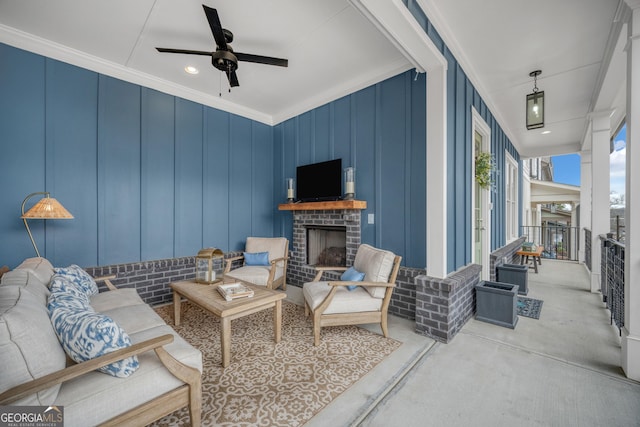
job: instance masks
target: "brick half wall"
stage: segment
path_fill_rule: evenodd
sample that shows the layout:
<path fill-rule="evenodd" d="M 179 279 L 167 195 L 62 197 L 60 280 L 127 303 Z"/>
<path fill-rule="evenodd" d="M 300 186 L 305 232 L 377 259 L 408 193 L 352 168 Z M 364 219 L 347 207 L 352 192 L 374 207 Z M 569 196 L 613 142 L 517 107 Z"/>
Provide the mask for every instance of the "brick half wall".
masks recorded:
<path fill-rule="evenodd" d="M 170 259 L 138 262 L 97 267 L 84 268 L 91 276 L 96 277 L 115 275 L 117 277 L 110 281 L 118 288 L 135 288 L 145 303 L 152 305 L 166 304 L 173 301 L 172 292 L 169 284 L 175 281 L 195 279 L 195 256 Z M 214 263 L 214 268 L 219 271 L 222 269 L 222 259 L 216 259 Z M 107 291 L 105 283 L 98 283 L 100 292 Z M 225 254 L 226 258 L 234 254 Z"/>
<path fill-rule="evenodd" d="M 460 269 L 443 279 L 423 275 L 416 277 L 416 332 L 422 334 L 448 344 L 475 312 L 475 286 L 480 283 L 481 265 L 471 264 Z"/>
<path fill-rule="evenodd" d="M 514 241 L 494 251 L 490 256 L 490 281 L 496 281 L 496 268 L 505 264 L 517 264 L 520 262 L 519 257 L 516 253 L 522 246 L 525 240 L 524 235 Z"/>

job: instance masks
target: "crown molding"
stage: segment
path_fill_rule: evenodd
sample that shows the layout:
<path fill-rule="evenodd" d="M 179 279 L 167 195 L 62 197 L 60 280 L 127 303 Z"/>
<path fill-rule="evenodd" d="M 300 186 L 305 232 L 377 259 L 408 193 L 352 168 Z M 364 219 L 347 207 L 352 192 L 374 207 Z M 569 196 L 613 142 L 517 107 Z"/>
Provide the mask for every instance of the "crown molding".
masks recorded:
<path fill-rule="evenodd" d="M 271 115 L 232 103 L 222 98 L 200 92 L 121 65 L 65 46 L 4 25 L 0 24 L 0 42 L 21 49 L 76 66 L 85 69 L 159 91 L 254 120 L 269 125 L 274 124 Z"/>

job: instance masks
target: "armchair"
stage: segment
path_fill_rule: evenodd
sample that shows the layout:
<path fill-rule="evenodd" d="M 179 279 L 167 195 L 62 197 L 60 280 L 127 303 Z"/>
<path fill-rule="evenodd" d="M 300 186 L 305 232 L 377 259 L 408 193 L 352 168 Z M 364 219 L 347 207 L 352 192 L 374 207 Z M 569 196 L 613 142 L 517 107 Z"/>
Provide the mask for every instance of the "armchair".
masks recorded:
<path fill-rule="evenodd" d="M 276 289 L 281 286 L 283 290 L 286 290 L 286 274 L 288 259 L 288 240 L 285 238 L 272 238 L 248 237 L 246 241 L 245 250 L 246 257 L 243 255 L 226 259 L 226 264 L 224 272 L 224 277 L 230 279 L 261 286 L 265 286 L 269 289 Z M 255 254 L 268 252 L 267 261 L 255 263 L 248 254 Z M 232 270 L 232 262 L 242 260 L 242 266 Z"/>
<path fill-rule="evenodd" d="M 313 315 L 314 346 L 318 345 L 320 341 L 320 331 L 323 326 L 349 325 L 373 323 L 379 323 L 384 336 L 388 337 L 387 320 L 387 312 L 400 264 L 401 258 L 388 251 L 375 248 L 363 243 L 358 249 L 353 266 L 359 272 L 364 273 L 364 281 L 321 281 L 322 276 L 325 271 L 346 271 L 347 267 L 316 267 L 317 273 L 313 281 L 303 284 L 303 294 L 305 301 L 305 315 Z M 346 286 L 357 286 L 350 291 Z"/>

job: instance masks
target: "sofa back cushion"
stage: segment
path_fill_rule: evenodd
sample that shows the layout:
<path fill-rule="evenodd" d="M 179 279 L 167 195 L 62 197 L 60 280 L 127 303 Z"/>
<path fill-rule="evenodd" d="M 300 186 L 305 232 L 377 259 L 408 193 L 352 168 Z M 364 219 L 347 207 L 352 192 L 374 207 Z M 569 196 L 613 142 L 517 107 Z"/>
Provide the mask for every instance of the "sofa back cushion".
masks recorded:
<path fill-rule="evenodd" d="M 365 273 L 364 281 L 369 282 L 388 282 L 393 266 L 395 256 L 392 252 L 375 248 L 366 244 L 361 244 L 357 251 L 353 266 L 357 271 Z M 365 286 L 365 288 L 374 298 L 384 298 L 386 287 L 377 287 Z"/>
<path fill-rule="evenodd" d="M 44 286 L 48 287 L 50 280 L 54 273 L 54 269 L 52 265 L 46 258 L 38 257 L 30 258 L 24 260 L 15 270 L 26 270 L 30 272 L 34 279 Z"/>
<path fill-rule="evenodd" d="M 46 305 L 38 296 L 19 286 L 0 286 L 0 362 L 3 366 L 0 370 L 0 393 L 18 385 L 65 368 L 66 364 L 66 357 L 50 321 Z M 49 405 L 53 404 L 60 386 L 55 386 L 51 388 L 12 403 L 16 405 Z"/>
<path fill-rule="evenodd" d="M 42 284 L 40 279 L 28 269 L 15 269 L 17 270 L 10 271 L 4 274 L 0 282 L 0 286 L 6 287 L 7 286 L 18 286 L 28 290 L 35 295 L 39 297 L 43 304 L 47 304 L 47 299 L 50 294 L 50 292 L 46 285 Z"/>

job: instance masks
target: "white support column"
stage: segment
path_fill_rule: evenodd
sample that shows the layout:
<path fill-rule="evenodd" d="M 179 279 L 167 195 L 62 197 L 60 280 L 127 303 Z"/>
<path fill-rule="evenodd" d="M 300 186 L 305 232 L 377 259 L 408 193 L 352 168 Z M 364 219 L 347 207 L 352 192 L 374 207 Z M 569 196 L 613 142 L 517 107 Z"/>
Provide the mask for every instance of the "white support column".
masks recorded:
<path fill-rule="evenodd" d="M 446 99 L 446 67 L 442 66 L 427 71 L 427 144 L 426 148 L 427 172 L 426 182 L 429 208 L 427 214 L 426 235 L 427 247 L 427 274 L 432 277 L 443 278 L 447 276 L 447 139 L 446 130 L 447 110 Z"/>
<path fill-rule="evenodd" d="M 592 184 L 591 167 L 591 151 L 580 151 L 581 161 L 581 180 L 580 185 L 581 189 L 580 198 L 580 240 L 579 261 L 583 263 L 585 262 L 585 250 L 586 234 L 584 229 L 587 228 L 591 230 L 591 212 L 592 208 L 591 199 L 591 188 Z"/>
<path fill-rule="evenodd" d="M 575 231 L 577 230 L 573 227 L 577 227 L 576 203 L 572 202 L 571 205 L 571 227 L 569 230 L 569 234 L 570 253 L 571 259 L 576 259 L 577 255 L 577 247 L 580 246 L 579 242 L 576 240 L 580 238 L 580 233 Z"/>
<path fill-rule="evenodd" d="M 609 202 L 610 184 L 610 111 L 596 112 L 591 114 L 592 159 L 591 168 L 592 177 L 591 224 L 592 239 L 591 240 L 592 261 L 591 278 L 591 293 L 600 291 L 601 267 L 601 242 L 598 236 L 607 234 L 610 230 L 610 206 Z"/>
<path fill-rule="evenodd" d="M 625 0 L 632 10 L 630 20 L 628 24 L 627 65 L 626 118 L 627 131 L 626 154 L 626 178 L 625 195 L 626 199 L 625 218 L 626 223 L 625 236 L 625 274 L 624 305 L 625 315 L 622 336 L 621 364 L 626 376 L 640 382 L 640 195 L 632 189 L 632 184 L 640 182 L 640 130 L 638 119 L 640 112 L 640 0 Z"/>

